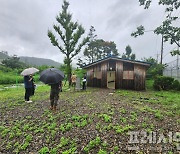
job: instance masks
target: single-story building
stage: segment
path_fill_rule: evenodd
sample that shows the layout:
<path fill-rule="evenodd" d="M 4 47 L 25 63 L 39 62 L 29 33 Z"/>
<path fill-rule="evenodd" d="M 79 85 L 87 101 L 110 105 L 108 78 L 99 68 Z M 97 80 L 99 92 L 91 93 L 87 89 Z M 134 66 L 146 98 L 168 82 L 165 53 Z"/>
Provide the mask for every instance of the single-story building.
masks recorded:
<path fill-rule="evenodd" d="M 98 87 L 114 89 L 121 89 L 119 88 L 126 89 L 141 90 L 145 90 L 146 70 L 150 67 L 150 63 L 140 61 L 132 60 L 125 59 L 114 56 L 111 56 L 94 62 L 84 66 L 82 68 L 87 70 L 87 86 L 92 87 Z"/>

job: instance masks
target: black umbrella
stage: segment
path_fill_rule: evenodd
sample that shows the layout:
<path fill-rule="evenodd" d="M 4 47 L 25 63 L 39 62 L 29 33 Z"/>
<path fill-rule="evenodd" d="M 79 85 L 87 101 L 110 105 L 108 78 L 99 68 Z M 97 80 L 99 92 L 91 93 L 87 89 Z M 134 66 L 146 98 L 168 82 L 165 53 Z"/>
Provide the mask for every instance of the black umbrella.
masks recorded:
<path fill-rule="evenodd" d="M 64 79 L 64 73 L 61 71 L 55 68 L 51 68 L 47 69 L 42 72 L 41 71 L 40 77 L 40 81 L 44 82 L 46 84 L 55 84 L 59 82 Z"/>

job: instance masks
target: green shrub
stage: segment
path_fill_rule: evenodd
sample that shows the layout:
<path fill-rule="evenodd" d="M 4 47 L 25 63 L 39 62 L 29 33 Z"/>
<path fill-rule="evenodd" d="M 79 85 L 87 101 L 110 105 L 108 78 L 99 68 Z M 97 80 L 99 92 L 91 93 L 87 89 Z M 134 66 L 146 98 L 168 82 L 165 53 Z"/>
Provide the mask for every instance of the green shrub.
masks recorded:
<path fill-rule="evenodd" d="M 22 77 L 20 74 L 21 73 L 16 73 L 12 71 L 8 72 L 4 72 L 0 70 L 0 84 L 16 84 L 16 82 L 19 83 L 23 83 L 24 81 L 23 75 Z M 37 73 L 34 77 L 35 82 L 39 81 L 39 76 Z"/>
<path fill-rule="evenodd" d="M 175 78 L 163 76 L 158 76 L 154 79 L 154 83 L 153 85 L 154 89 L 159 90 L 179 90 L 180 85 L 179 81 L 175 80 L 173 79 Z"/>
<path fill-rule="evenodd" d="M 176 90 L 180 90 L 180 82 L 178 80 L 174 80 L 172 84 L 172 89 Z"/>

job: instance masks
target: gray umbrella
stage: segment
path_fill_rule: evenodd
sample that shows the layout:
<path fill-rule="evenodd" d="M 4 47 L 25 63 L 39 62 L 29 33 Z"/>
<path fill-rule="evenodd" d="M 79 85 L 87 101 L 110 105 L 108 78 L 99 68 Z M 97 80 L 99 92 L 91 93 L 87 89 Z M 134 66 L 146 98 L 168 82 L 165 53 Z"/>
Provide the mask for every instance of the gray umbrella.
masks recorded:
<path fill-rule="evenodd" d="M 41 71 L 40 77 L 40 81 L 44 82 L 46 84 L 55 84 L 63 80 L 64 78 L 64 73 L 58 69 L 54 68 L 51 68 L 47 69 L 42 72 Z"/>
<path fill-rule="evenodd" d="M 25 76 L 36 73 L 37 72 L 39 72 L 39 70 L 33 67 L 32 68 L 28 68 L 22 71 L 21 74 L 21 75 Z"/>

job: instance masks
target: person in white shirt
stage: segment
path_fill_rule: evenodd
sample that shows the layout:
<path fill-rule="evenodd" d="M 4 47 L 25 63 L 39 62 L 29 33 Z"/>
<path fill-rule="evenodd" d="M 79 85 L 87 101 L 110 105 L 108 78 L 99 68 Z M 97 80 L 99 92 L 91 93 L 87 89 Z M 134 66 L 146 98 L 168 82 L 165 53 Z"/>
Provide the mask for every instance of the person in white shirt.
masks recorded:
<path fill-rule="evenodd" d="M 86 81 L 86 75 L 84 75 L 83 80 L 83 90 L 86 90 L 86 83 L 87 79 Z"/>

